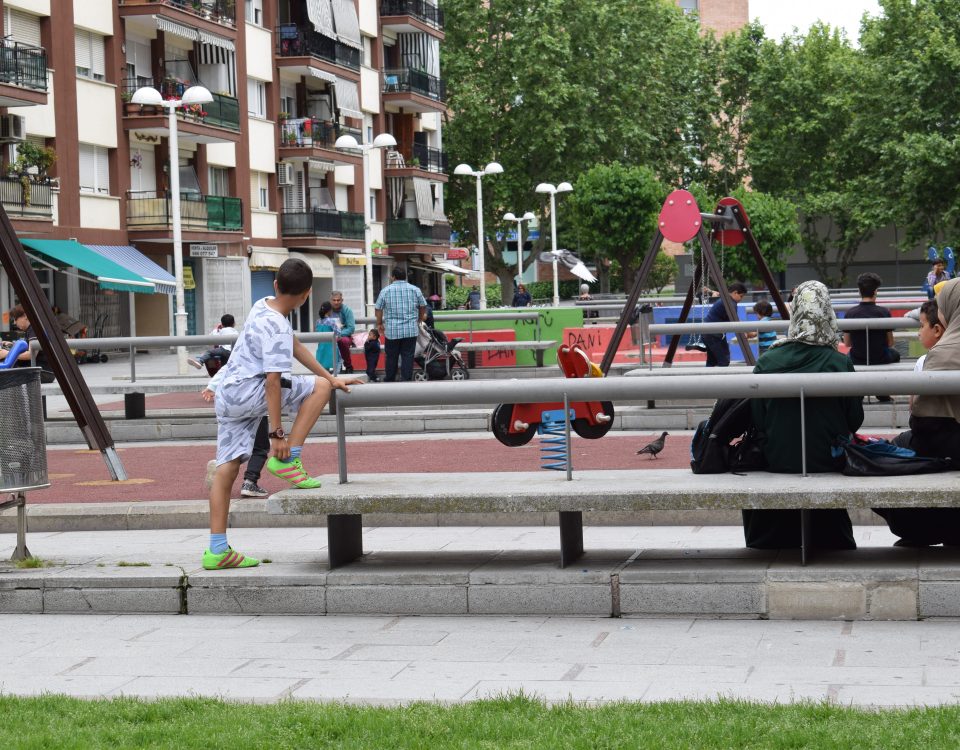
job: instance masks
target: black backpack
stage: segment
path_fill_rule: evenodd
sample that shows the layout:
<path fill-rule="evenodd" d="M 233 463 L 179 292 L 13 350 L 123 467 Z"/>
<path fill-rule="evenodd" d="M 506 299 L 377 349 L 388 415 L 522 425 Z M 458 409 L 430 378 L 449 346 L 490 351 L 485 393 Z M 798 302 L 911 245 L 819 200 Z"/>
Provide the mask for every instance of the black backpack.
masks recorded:
<path fill-rule="evenodd" d="M 691 470 L 696 474 L 726 473 L 732 469 L 743 470 L 760 468 L 758 454 L 758 438 L 752 417 L 750 398 L 736 399 L 718 399 L 709 419 L 703 421 L 698 425 L 691 443 Z M 729 444 L 744 435 L 744 440 L 733 447 Z"/>

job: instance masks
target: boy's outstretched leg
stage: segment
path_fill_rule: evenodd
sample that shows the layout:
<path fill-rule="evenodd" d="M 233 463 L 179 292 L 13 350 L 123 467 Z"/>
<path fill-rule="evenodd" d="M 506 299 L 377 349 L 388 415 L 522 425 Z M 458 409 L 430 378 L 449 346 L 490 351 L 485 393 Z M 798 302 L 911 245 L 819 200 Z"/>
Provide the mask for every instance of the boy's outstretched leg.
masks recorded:
<path fill-rule="evenodd" d="M 228 519 L 231 490 L 238 474 L 241 462 L 238 458 L 218 466 L 212 482 L 210 498 L 210 545 L 203 555 L 202 564 L 206 570 L 253 567 L 259 565 L 259 560 L 247 557 L 232 549 L 227 542 L 226 531 Z"/>
<path fill-rule="evenodd" d="M 310 431 L 316 423 L 330 399 L 332 388 L 329 382 L 316 376 L 312 392 L 301 401 L 289 436 L 290 456 L 287 462 L 272 456 L 267 463 L 267 470 L 272 474 L 291 483 L 296 489 L 313 489 L 321 487 L 321 482 L 311 477 L 304 468 L 301 459 L 302 448 Z"/>

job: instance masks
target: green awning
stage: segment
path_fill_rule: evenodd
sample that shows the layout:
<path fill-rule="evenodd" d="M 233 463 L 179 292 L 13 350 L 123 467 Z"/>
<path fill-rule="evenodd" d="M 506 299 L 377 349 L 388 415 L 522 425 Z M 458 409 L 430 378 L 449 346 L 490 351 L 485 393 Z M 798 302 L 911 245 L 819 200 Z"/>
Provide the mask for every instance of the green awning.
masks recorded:
<path fill-rule="evenodd" d="M 126 292 L 155 293 L 155 285 L 141 276 L 96 253 L 85 246 L 73 240 L 48 240 L 24 238 L 20 243 L 27 249 L 41 256 L 40 261 L 51 263 L 59 268 L 74 267 L 92 277 L 100 288 Z"/>

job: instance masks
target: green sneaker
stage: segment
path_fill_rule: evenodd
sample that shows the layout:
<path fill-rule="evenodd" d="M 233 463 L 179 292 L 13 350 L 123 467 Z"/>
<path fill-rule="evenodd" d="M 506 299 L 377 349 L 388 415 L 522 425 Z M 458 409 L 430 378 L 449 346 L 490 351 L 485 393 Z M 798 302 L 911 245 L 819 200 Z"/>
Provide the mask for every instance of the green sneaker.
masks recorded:
<path fill-rule="evenodd" d="M 257 559 L 247 557 L 229 547 L 226 552 L 218 554 L 212 552 L 208 549 L 204 551 L 202 561 L 203 568 L 207 570 L 220 570 L 232 568 L 245 568 L 258 566 L 261 562 Z"/>
<path fill-rule="evenodd" d="M 321 487 L 321 481 L 310 477 L 304 469 L 301 459 L 297 458 L 290 462 L 284 462 L 279 460 L 274 457 L 270 457 L 266 465 L 267 470 L 272 474 L 277 477 L 285 480 L 292 484 L 294 488 L 303 489 L 315 489 Z"/>

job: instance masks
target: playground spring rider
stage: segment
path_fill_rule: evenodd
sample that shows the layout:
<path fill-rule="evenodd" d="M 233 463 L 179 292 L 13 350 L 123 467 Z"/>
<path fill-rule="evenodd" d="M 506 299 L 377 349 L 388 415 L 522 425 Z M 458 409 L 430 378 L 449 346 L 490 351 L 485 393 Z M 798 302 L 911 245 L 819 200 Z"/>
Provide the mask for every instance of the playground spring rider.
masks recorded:
<path fill-rule="evenodd" d="M 493 411 L 491 423 L 493 433 L 501 443 L 509 447 L 526 445 L 537 433 L 545 412 L 558 413 L 563 421 L 564 405 L 561 401 L 532 404 L 499 404 Z M 598 439 L 607 433 L 612 425 L 614 408 L 610 401 L 597 402 L 570 402 L 569 409 L 572 414 L 571 427 L 581 438 Z M 581 348 L 562 345 L 557 354 L 558 365 L 566 378 L 602 377 L 599 367 L 592 362 Z"/>

